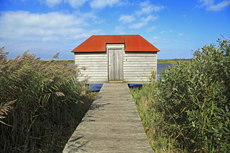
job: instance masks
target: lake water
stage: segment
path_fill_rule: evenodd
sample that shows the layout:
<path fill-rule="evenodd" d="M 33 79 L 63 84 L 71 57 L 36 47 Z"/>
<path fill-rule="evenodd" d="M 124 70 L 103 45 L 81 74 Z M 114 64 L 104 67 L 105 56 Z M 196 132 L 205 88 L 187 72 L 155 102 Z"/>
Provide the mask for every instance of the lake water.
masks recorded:
<path fill-rule="evenodd" d="M 173 65 L 170 63 L 158 63 L 157 66 L 157 80 L 160 76 L 160 72 L 163 68 L 168 67 Z M 101 88 L 103 84 L 90 84 L 89 87 L 91 91 L 99 91 Z M 139 84 L 130 84 L 130 86 L 134 86 Z"/>

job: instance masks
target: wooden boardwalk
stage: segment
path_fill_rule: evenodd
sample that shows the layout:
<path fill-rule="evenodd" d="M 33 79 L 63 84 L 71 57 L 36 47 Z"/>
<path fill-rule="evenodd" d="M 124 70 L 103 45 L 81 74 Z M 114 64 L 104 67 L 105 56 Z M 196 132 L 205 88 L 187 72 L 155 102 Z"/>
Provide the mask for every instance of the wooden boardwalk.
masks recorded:
<path fill-rule="evenodd" d="M 105 83 L 102 87 L 95 100 L 91 106 L 89 110 L 67 143 L 62 153 L 88 152 L 91 153 L 129 153 L 154 153 L 148 141 L 140 118 L 133 99 L 128 87 L 127 83 Z"/>

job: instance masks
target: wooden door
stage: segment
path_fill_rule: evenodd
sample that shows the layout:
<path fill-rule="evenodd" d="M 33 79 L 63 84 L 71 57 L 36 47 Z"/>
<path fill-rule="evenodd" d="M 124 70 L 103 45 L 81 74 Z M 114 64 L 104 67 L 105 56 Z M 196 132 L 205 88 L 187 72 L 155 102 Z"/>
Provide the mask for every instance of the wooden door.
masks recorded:
<path fill-rule="evenodd" d="M 109 81 L 123 81 L 123 51 L 120 47 L 119 49 L 110 49 L 108 50 L 109 56 Z"/>

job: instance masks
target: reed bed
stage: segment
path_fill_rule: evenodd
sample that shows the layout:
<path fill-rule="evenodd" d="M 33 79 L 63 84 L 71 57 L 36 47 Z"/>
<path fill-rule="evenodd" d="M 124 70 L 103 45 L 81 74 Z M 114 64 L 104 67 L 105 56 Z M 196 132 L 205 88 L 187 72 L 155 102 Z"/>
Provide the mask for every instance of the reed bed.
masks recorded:
<path fill-rule="evenodd" d="M 54 152 L 61 152 L 63 149 L 67 141 L 79 123 L 92 102 L 94 97 L 91 93 L 88 92 L 84 95 L 82 95 L 82 86 L 84 83 L 77 80 L 76 75 L 79 71 L 78 67 L 67 63 L 66 61 L 56 61 L 53 59 L 58 58 L 58 53 L 49 61 L 43 62 L 33 54 L 29 54 L 27 51 L 21 56 L 8 60 L 6 58 L 8 53 L 4 52 L 4 48 L 0 48 L 0 127 L 1 131 L 0 138 L 0 151 L 6 153 L 10 152 L 14 153 L 27 152 L 41 153 Z"/>
<path fill-rule="evenodd" d="M 219 47 L 212 45 L 206 46 L 194 52 L 194 56 L 190 62 L 179 62 L 171 68 L 171 67 L 162 71 L 160 79 L 156 82 L 152 81 L 150 85 L 146 85 L 140 90 L 133 90 L 132 93 L 144 125 L 151 144 L 155 152 L 204 152 L 208 153 L 225 152 L 229 152 L 230 148 L 230 109 L 230 58 L 229 54 L 230 50 L 230 41 L 218 39 Z M 152 80 L 155 78 L 153 74 Z"/>

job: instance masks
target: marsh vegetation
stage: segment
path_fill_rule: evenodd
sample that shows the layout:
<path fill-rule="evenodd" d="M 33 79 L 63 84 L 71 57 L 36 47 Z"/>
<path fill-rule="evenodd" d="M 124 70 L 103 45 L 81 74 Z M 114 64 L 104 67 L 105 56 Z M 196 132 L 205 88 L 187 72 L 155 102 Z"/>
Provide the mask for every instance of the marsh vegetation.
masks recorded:
<path fill-rule="evenodd" d="M 62 152 L 65 145 L 91 104 L 95 96 L 95 93 L 87 92 L 83 96 L 82 91 L 82 85 L 85 82 L 79 82 L 76 78 L 76 74 L 79 70 L 78 66 L 71 65 L 66 61 L 57 61 L 53 59 L 58 58 L 58 54 L 54 55 L 52 60 L 44 62 L 42 61 L 34 55 L 26 52 L 21 56 L 9 60 L 5 59 L 8 53 L 4 53 L 4 48 L 0 48 L 0 53 L 0 126 L 1 130 L 0 139 L 0 151 L 6 153 L 35 152 Z"/>
<path fill-rule="evenodd" d="M 156 83 L 154 80 L 154 72 L 150 86 L 146 85 L 140 90 L 136 89 L 131 91 L 136 104 L 151 145 L 154 151 L 157 152 L 229 152 L 230 148 L 230 119 L 230 67 L 230 59 L 229 55 L 230 49 L 230 42 L 227 40 L 222 40 L 218 39 L 219 48 L 212 44 L 194 52 L 194 56 L 191 61 L 187 62 L 185 61 L 179 62 L 175 65 L 161 72 L 161 76 Z"/>

